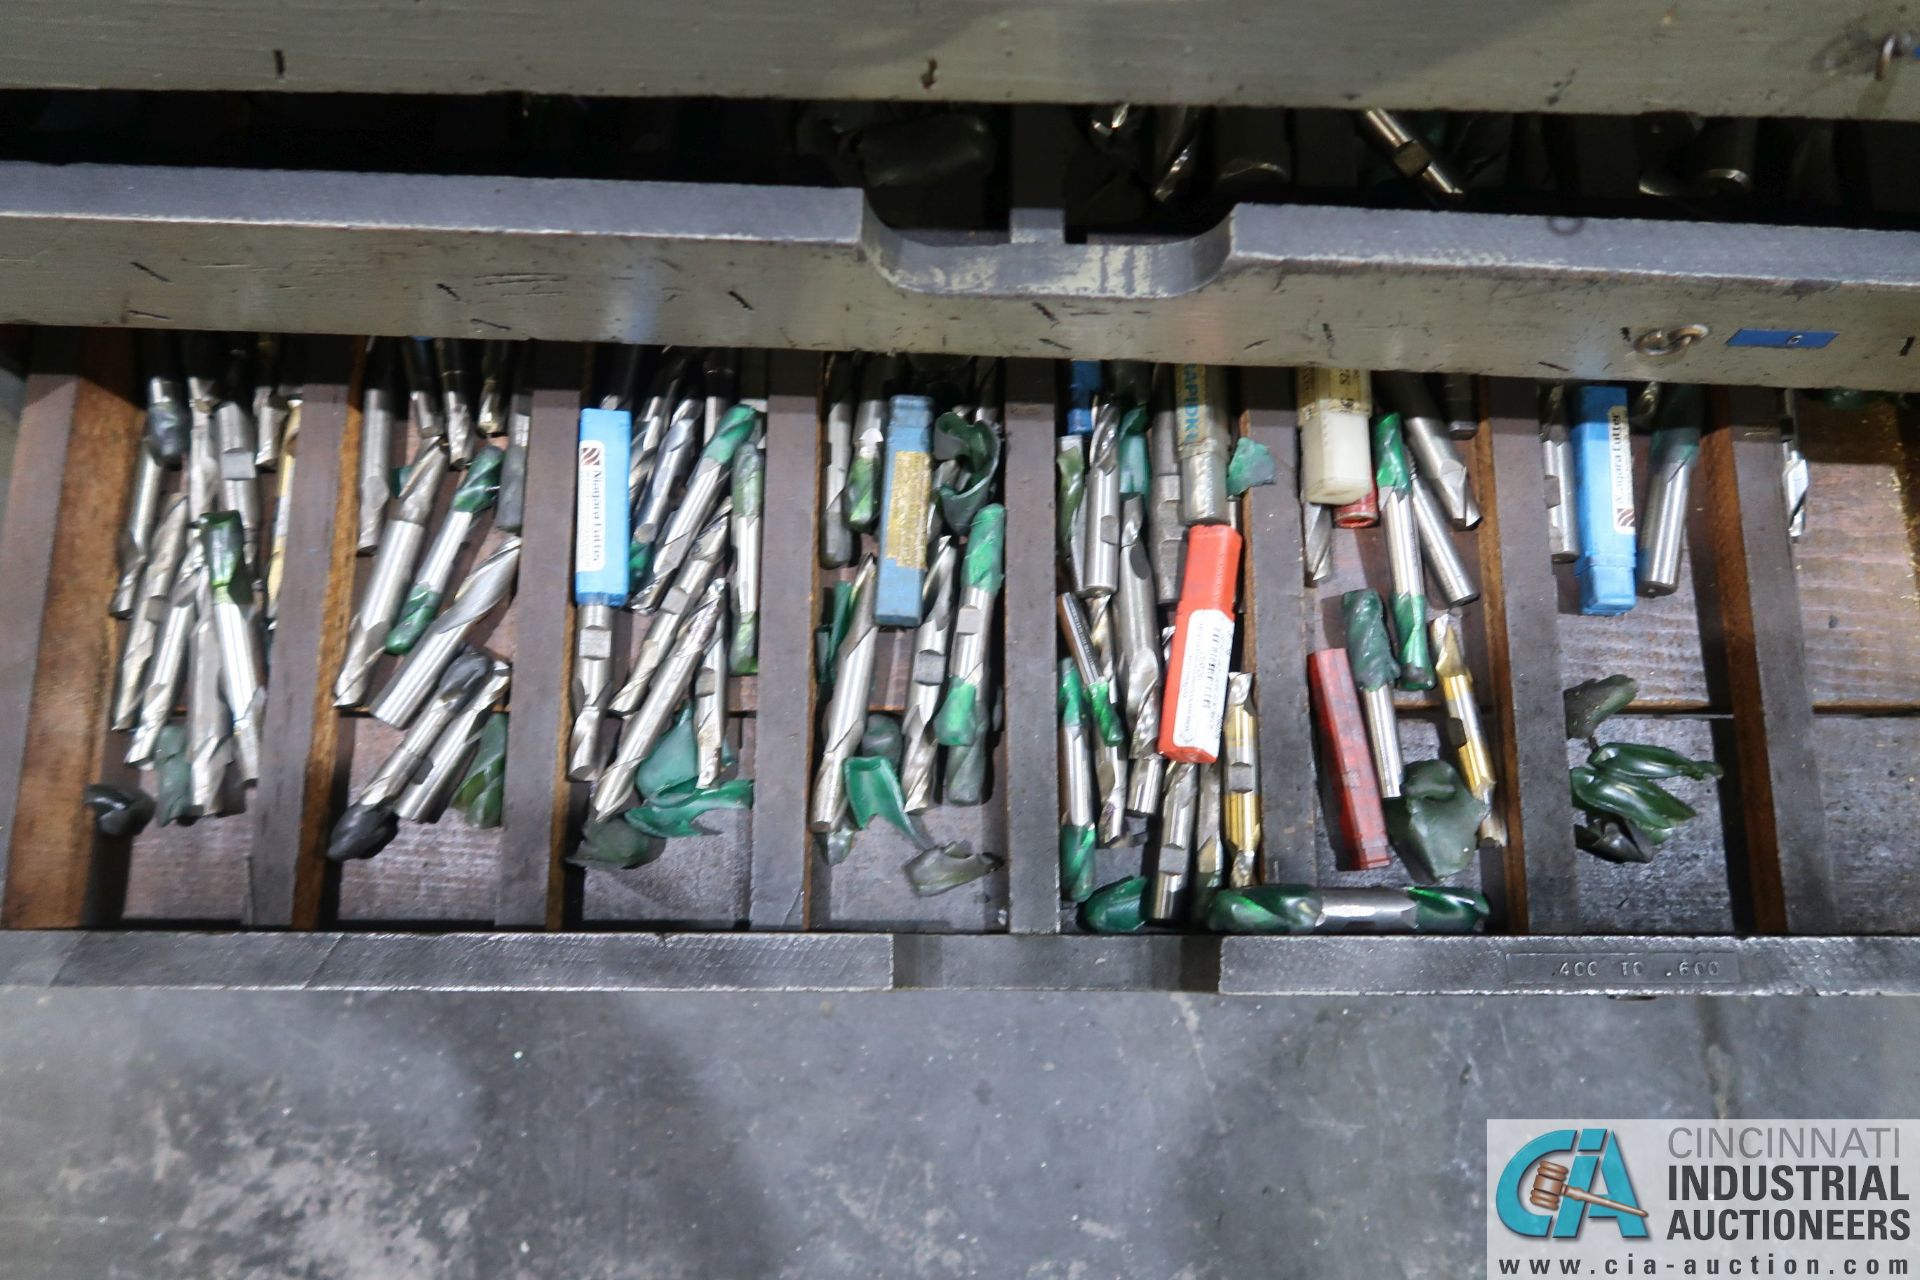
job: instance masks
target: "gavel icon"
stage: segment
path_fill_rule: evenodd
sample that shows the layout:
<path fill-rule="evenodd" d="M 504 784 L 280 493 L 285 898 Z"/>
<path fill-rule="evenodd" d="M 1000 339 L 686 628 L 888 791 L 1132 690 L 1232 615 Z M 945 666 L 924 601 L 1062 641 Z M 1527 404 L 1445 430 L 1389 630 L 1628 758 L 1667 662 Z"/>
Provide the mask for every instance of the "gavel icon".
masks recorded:
<path fill-rule="evenodd" d="M 1533 1207 L 1549 1213 L 1557 1211 L 1563 1197 L 1643 1218 L 1650 1216 L 1644 1210 L 1579 1189 L 1567 1187 L 1568 1167 L 1542 1159 L 1538 1166 L 1528 1198 Z"/>

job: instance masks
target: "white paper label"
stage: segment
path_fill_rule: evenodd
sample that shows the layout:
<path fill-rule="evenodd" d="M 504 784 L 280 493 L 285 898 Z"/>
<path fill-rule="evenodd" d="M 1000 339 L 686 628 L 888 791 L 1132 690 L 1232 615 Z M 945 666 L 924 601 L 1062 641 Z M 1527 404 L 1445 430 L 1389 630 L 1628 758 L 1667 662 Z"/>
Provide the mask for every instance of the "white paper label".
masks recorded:
<path fill-rule="evenodd" d="M 1176 747 L 1196 751 L 1211 761 L 1219 756 L 1234 626 L 1231 616 L 1219 610 L 1197 610 L 1187 618 L 1187 639 L 1174 720 L 1172 741 Z"/>
<path fill-rule="evenodd" d="M 1611 501 L 1614 532 L 1625 535 L 1633 535 L 1635 531 L 1635 515 L 1630 434 L 1626 408 L 1620 404 L 1609 407 L 1609 462 Z"/>
<path fill-rule="evenodd" d="M 576 572 L 598 572 L 607 565 L 605 447 L 597 441 L 581 440 L 578 447 L 578 476 L 575 566 Z"/>

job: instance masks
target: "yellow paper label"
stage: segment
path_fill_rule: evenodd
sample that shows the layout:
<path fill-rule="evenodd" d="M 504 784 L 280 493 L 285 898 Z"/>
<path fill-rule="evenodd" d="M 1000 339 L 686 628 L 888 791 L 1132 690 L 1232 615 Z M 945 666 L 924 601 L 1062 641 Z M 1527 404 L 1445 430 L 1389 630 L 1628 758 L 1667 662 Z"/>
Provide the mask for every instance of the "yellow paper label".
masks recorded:
<path fill-rule="evenodd" d="M 930 478 L 930 455 L 925 452 L 901 452 L 894 456 L 888 490 L 887 533 L 887 556 L 896 563 L 907 569 L 924 570 L 927 562 L 927 519 Z"/>

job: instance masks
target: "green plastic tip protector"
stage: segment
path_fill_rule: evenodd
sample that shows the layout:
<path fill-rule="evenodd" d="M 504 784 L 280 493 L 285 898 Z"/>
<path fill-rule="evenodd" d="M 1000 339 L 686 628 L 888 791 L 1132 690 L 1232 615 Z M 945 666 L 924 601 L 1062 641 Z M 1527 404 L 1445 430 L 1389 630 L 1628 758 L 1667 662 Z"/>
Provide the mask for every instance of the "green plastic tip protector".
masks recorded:
<path fill-rule="evenodd" d="M 1144 898 L 1147 882 L 1146 876 L 1134 876 L 1098 888 L 1081 903 L 1078 918 L 1083 928 L 1098 934 L 1136 934 L 1145 928 Z"/>

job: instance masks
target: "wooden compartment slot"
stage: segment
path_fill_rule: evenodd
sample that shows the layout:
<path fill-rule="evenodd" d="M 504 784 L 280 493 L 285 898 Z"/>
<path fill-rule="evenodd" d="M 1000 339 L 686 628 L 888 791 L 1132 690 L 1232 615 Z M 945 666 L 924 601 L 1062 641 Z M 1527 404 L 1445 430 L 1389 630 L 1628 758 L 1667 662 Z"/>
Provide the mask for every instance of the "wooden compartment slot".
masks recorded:
<path fill-rule="evenodd" d="M 1240 371 L 1241 432 L 1268 448 L 1276 468 L 1274 484 L 1253 488 L 1245 497 L 1246 558 L 1243 573 L 1243 646 L 1256 676 L 1261 794 L 1262 864 L 1267 881 L 1285 883 L 1318 883 L 1317 851 L 1321 825 L 1315 781 L 1313 733 L 1305 664 L 1309 649 L 1307 611 L 1311 591 L 1303 582 L 1301 509 L 1298 498 L 1298 425 L 1292 378 L 1287 371 L 1248 369 Z"/>
<path fill-rule="evenodd" d="M 531 416 L 521 570 L 517 591 L 519 655 L 514 669 L 503 813 L 503 843 L 498 860 L 493 913 L 496 926 L 521 928 L 562 927 L 567 883 L 564 868 L 568 794 L 564 776 L 573 623 L 571 589 L 577 426 L 585 364 L 583 348 L 571 343 L 535 343 L 521 358 L 531 381 Z"/>
<path fill-rule="evenodd" d="M 11 614 L 0 659 L 10 710 L 0 731 L 0 853 L 6 873 L 4 921 L 14 929 L 96 926 L 117 918 L 123 893 L 127 848 L 99 839 L 81 799 L 85 785 L 99 777 L 113 753 L 103 742 L 117 651 L 117 628 L 104 607 L 115 582 L 118 524 L 134 471 L 140 417 L 130 397 L 133 377 L 131 334 L 42 329 L 35 334 L 32 371 L 27 380 L 0 554 L 0 577 Z"/>
<path fill-rule="evenodd" d="M 731 930 L 749 922 L 754 816 L 764 797 L 757 729 L 761 674 L 728 674 L 725 742 L 738 762 L 732 776 L 754 780 L 754 809 L 712 811 L 698 821 L 699 834 L 663 840 L 655 860 L 631 869 L 569 866 L 565 874 L 571 885 L 561 912 L 565 927 L 602 928 L 658 927 Z M 770 482 L 776 464 L 768 352 L 737 351 L 737 402 L 763 405 L 767 416 L 767 477 Z M 655 615 L 634 608 L 616 611 L 614 689 L 624 682 Z M 763 664 L 779 633 L 769 633 L 764 601 L 771 575 L 768 559 L 778 539 L 771 493 L 762 512 L 760 657 Z M 564 783 L 565 758 L 561 760 L 562 793 L 571 793 L 562 856 L 578 848 L 588 815 L 589 783 Z M 701 366 L 701 352 L 647 352 L 632 406 L 637 416 L 655 366 L 677 355 L 687 355 L 694 370 Z M 570 686 L 562 686 L 560 748 L 564 758 L 573 715 Z M 602 726 L 604 759 L 608 757 L 623 720 L 609 713 Z M 731 604 L 722 617 L 722 638 L 729 632 L 732 616 Z M 564 643 L 571 662 L 575 636 L 570 626 Z M 571 540 L 574 515 L 570 505 L 563 523 Z M 558 581 L 571 592 L 571 564 Z M 593 404 L 600 389 L 589 385 L 584 403 Z M 609 354 L 604 346 L 594 352 L 597 359 Z M 574 492 L 570 473 L 566 492 Z"/>
<path fill-rule="evenodd" d="M 904 868 L 917 851 L 913 841 L 878 817 L 855 836 L 849 857 L 831 866 L 824 855 L 823 837 L 808 836 L 808 923 L 811 928 L 984 932 L 1006 929 L 1009 922 L 1009 859 L 1033 852 L 1010 848 L 1014 799 L 1022 794 L 1008 773 L 1012 740 L 1031 733 L 1054 705 L 1050 697 L 1043 707 L 1019 706 L 1008 698 L 1010 597 L 1005 580 L 994 606 L 987 657 L 993 707 L 986 731 L 992 750 L 983 802 L 973 806 L 947 802 L 944 772 L 949 749 L 939 749 L 935 803 L 915 815 L 930 844 L 964 842 L 974 851 L 988 851 L 1001 861 L 989 874 L 939 894 L 917 896 Z M 913 628 L 879 627 L 868 711 L 902 714 L 911 677 Z M 817 554 L 809 571 L 814 588 L 803 642 L 811 649 L 813 631 L 822 623 L 834 581 L 854 579 L 865 559 L 878 554 L 877 536 L 855 531 L 853 562 L 842 568 L 820 568 Z M 1002 428 L 1002 466 L 986 501 L 1011 504 L 1012 429 L 1007 411 L 1024 404 L 1014 396 L 1032 386 L 1028 377 L 1003 364 L 1000 383 L 1002 402 L 992 407 Z M 813 689 L 804 793 L 811 797 L 813 768 L 819 759 L 821 720 L 828 702 Z M 1006 573 L 1032 551 L 1014 540 L 1019 528 L 1034 533 L 1031 513 L 1016 524 L 1009 505 L 1004 551 Z M 915 392 L 942 378 L 917 370 L 909 377 Z M 881 521 L 885 519 L 884 455 L 876 482 Z M 824 437 L 826 406 L 823 395 L 817 430 Z M 803 541 L 817 548 L 818 520 Z M 956 566 L 955 613 L 962 587 Z M 1023 443 L 1028 469 L 1032 468 L 1030 444 Z M 935 416 L 948 407 L 935 396 Z M 1042 848 L 1049 857 L 1054 846 L 1050 836 Z M 1023 428 L 1031 410 L 1022 406 Z M 1045 719 L 1049 741 L 1053 722 Z"/>
<path fill-rule="evenodd" d="M 1748 926 L 1764 932 L 1830 933 L 1836 922 L 1832 864 L 1829 860 L 1798 590 L 1780 482 L 1779 396 L 1754 389 L 1739 389 L 1714 397 L 1716 427 L 1703 437 L 1698 485 L 1712 567 L 1714 612 L 1704 619 L 1733 714 L 1734 756 L 1729 776 L 1740 814 L 1736 891 Z"/>
<path fill-rule="evenodd" d="M 276 679 L 269 680 L 262 765 L 243 920 L 251 926 L 314 928 L 319 922 L 328 873 L 324 852 L 331 822 L 340 805 L 340 733 L 329 691 L 344 650 L 352 571 L 355 492 L 344 480 L 359 457 L 361 418 L 358 398 L 361 344 L 328 337 L 307 341 L 306 383 L 287 527 L 287 554 L 280 591 L 274 653 Z M 175 893 L 190 886 L 196 877 L 191 871 L 176 874 Z"/>
<path fill-rule="evenodd" d="M 1056 536 L 1055 437 L 1057 430 L 1053 370 L 1049 363 L 1035 360 L 1007 361 L 1003 482 L 1007 513 L 1007 558 L 1003 600 L 1005 655 L 1052 653 L 1057 644 L 1054 557 L 1039 550 L 1052 547 Z M 1060 797 L 1057 737 L 1044 713 L 1058 704 L 1057 675 L 1050 663 L 1004 660 L 1001 665 L 1009 727 L 1004 736 L 1005 787 L 1007 796 L 1009 929 L 1015 933 L 1055 934 L 1063 925 L 1058 844 Z"/>

